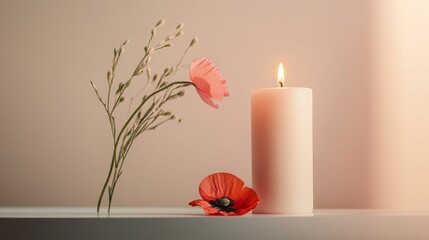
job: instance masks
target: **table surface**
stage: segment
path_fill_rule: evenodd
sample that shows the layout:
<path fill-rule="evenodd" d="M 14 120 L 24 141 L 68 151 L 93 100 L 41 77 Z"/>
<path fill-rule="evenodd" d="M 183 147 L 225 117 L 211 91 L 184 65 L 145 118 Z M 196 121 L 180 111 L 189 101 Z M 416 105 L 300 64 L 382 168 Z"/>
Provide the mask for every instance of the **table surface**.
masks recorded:
<path fill-rule="evenodd" d="M 68 207 L 55 208 L 51 207 L 0 207 L 0 236 L 4 236 L 8 239 L 206 239 L 288 239 L 385 239 L 429 239 L 429 212 L 413 212 L 355 209 L 316 209 L 313 214 L 300 215 L 264 214 L 250 214 L 239 217 L 205 216 L 200 208 L 113 208 L 109 216 L 103 208 L 101 214 L 97 215 L 94 208 Z"/>
<path fill-rule="evenodd" d="M 96 207 L 0 207 L 0 218 L 191 218 L 212 218 L 217 216 L 206 216 L 203 212 L 201 208 L 170 208 L 154 207 L 150 208 L 134 207 L 115 207 L 111 209 L 111 213 L 107 215 L 107 208 L 100 209 L 100 214 L 96 214 Z M 239 217 L 250 218 L 256 218 L 260 217 L 271 218 L 286 218 L 309 217 L 319 218 L 322 217 L 335 217 L 339 218 L 346 217 L 377 217 L 388 216 L 392 217 L 409 216 L 425 216 L 429 218 L 429 211 L 398 211 L 390 210 L 368 209 L 315 209 L 312 214 L 254 214 L 250 213 Z"/>

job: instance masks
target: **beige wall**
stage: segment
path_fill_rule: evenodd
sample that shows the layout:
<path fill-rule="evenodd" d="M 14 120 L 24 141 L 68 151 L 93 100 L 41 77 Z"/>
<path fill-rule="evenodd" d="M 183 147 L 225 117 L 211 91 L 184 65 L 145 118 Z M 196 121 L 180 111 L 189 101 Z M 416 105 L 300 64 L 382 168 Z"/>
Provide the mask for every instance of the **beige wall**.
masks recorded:
<path fill-rule="evenodd" d="M 178 22 L 185 22 L 185 39 L 190 40 L 196 34 L 200 39 L 200 45 L 191 51 L 185 61 L 202 56 L 210 57 L 220 68 L 227 79 L 231 94 L 217 112 L 203 104 L 194 92 L 189 91 L 185 98 L 171 105 L 170 109 L 184 119 L 181 125 L 171 123 L 140 138 L 129 155 L 114 201 L 114 206 L 185 206 L 189 201 L 198 197 L 197 187 L 202 177 L 216 171 L 233 172 L 250 185 L 250 90 L 257 88 L 275 86 L 277 65 L 281 60 L 288 69 L 288 85 L 313 87 L 314 101 L 314 139 L 315 207 L 398 207 L 429 209 L 429 199 L 427 170 L 429 153 L 425 141 L 429 136 L 427 103 L 429 86 L 427 82 L 428 35 L 424 34 L 428 26 L 428 4 L 424 1 L 412 0 L 408 5 L 399 0 L 359 1 L 351 0 L 261 1 L 24 1 L 0 1 L 0 132 L 0 206 L 95 206 L 102 183 L 107 173 L 111 151 L 111 142 L 107 120 L 90 87 L 89 81 L 95 81 L 101 89 L 111 60 L 112 49 L 127 38 L 131 40 L 119 70 L 119 77 L 125 78 L 136 64 L 151 27 L 160 18 L 167 18 L 167 27 L 174 28 Z M 171 55 L 165 54 L 154 60 L 161 67 L 172 64 L 186 44 L 184 40 Z M 186 80 L 185 71 L 177 76 Z M 403 195 L 399 203 L 391 200 Z"/>
<path fill-rule="evenodd" d="M 373 184 L 371 192 L 372 206 L 379 207 L 417 209 L 429 209 L 429 190 L 426 186 L 429 182 L 429 150 L 427 140 L 429 136 L 429 109 L 427 105 L 429 101 L 429 72 L 429 48 L 427 44 L 429 40 L 429 2 L 421 0 L 406 1 L 398 0 L 378 0 L 373 8 L 374 18 L 373 22 L 371 71 L 372 87 L 372 110 L 371 116 L 372 136 L 370 140 L 372 144 L 371 152 L 372 172 L 371 176 Z"/>

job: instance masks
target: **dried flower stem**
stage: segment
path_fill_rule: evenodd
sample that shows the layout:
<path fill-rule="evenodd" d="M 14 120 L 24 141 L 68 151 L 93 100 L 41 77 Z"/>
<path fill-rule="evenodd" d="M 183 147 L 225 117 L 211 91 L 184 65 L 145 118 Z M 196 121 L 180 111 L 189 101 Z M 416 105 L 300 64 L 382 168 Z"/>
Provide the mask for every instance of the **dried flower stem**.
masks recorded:
<path fill-rule="evenodd" d="M 164 24 L 164 20 L 160 20 L 151 31 L 150 38 L 145 48 L 145 52 L 141 60 L 128 80 L 124 82 L 120 82 L 113 97 L 112 94 L 116 69 L 128 40 L 123 43 L 118 49 L 114 47 L 114 53 L 112 67 L 107 73 L 107 81 L 108 85 L 107 100 L 104 101 L 94 83 L 91 83 L 97 97 L 102 104 L 108 116 L 113 139 L 113 152 L 109 171 L 98 200 L 97 207 L 97 213 L 99 212 L 106 190 L 108 190 L 108 212 L 110 213 L 111 206 L 115 189 L 120 178 L 125 160 L 132 146 L 135 139 L 142 133 L 146 131 L 153 130 L 167 122 L 175 119 L 175 115 L 168 111 L 163 111 L 163 105 L 169 101 L 175 99 L 182 97 L 185 93 L 179 89 L 194 85 L 192 82 L 186 81 L 167 82 L 166 79 L 174 75 L 177 71 L 185 55 L 191 46 L 195 44 L 196 40 L 194 39 L 182 55 L 179 62 L 173 67 L 167 67 L 158 79 L 156 73 L 151 80 L 151 71 L 149 65 L 152 56 L 156 51 L 173 46 L 169 41 L 184 35 L 182 30 L 183 24 L 179 24 L 174 31 L 173 31 L 159 43 L 152 46 L 151 44 L 156 34 L 156 29 Z M 149 91 L 150 82 L 157 80 L 157 84 L 153 86 L 153 90 L 143 97 L 139 105 L 131 112 L 132 104 L 135 97 L 131 98 L 127 119 L 120 129 L 119 134 L 117 134 L 117 127 L 114 114 L 116 109 L 125 99 L 124 95 L 127 89 L 132 85 L 133 79 L 141 75 L 146 69 L 147 81 L 143 89 L 137 96 L 144 92 Z"/>

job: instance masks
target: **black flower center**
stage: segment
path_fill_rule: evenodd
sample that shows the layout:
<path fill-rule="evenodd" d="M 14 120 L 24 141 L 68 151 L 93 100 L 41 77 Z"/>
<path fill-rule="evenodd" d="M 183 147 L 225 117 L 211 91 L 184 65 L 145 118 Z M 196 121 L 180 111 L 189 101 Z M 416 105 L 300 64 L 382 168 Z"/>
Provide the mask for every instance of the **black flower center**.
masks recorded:
<path fill-rule="evenodd" d="M 231 207 L 234 206 L 234 201 L 231 199 L 227 197 L 220 197 L 222 198 L 217 198 L 219 199 L 209 201 L 209 202 L 212 206 L 213 207 L 225 212 L 235 212 L 237 209 Z"/>

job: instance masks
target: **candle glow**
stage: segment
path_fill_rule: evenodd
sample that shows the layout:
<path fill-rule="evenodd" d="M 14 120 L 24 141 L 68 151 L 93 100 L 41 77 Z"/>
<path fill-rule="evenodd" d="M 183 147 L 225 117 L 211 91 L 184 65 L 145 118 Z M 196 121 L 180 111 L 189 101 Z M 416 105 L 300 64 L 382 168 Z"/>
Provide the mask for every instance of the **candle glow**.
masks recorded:
<path fill-rule="evenodd" d="M 278 81 L 281 87 L 283 87 L 285 82 L 284 71 L 283 65 L 284 64 L 280 63 L 278 69 Z"/>

